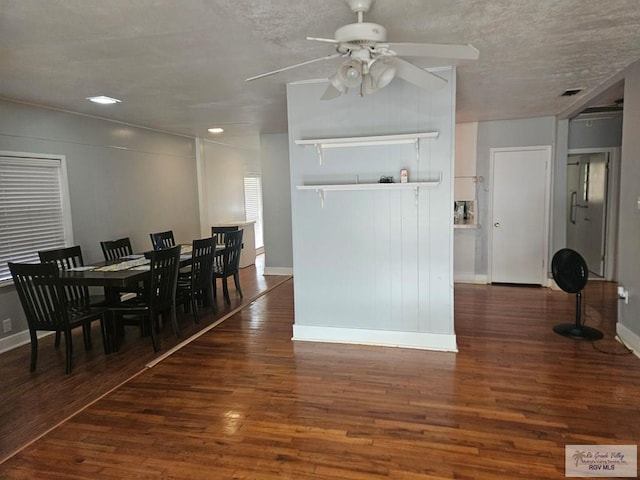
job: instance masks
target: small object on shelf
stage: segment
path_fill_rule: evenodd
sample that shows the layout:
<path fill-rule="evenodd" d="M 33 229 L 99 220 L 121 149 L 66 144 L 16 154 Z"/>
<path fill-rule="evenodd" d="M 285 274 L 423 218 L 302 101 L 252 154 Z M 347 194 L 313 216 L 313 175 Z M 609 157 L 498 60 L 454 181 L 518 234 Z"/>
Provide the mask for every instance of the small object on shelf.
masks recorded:
<path fill-rule="evenodd" d="M 394 181 L 393 176 L 381 176 L 379 182 L 380 183 L 394 183 Z"/>
<path fill-rule="evenodd" d="M 400 174 L 400 182 L 403 183 L 407 183 L 408 181 L 408 170 L 406 169 L 401 169 Z"/>

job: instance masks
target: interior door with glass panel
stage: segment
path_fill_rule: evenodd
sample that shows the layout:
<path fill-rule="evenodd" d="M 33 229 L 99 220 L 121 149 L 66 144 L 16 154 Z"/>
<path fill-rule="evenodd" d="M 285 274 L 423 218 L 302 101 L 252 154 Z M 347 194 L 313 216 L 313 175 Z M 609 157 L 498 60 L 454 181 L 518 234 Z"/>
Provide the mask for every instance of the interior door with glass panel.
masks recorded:
<path fill-rule="evenodd" d="M 567 174 L 568 200 L 567 211 L 567 246 L 581 254 L 584 258 L 590 271 L 597 276 L 603 277 L 605 270 L 607 193 L 609 154 L 605 152 L 584 154 L 574 154 L 568 156 Z"/>

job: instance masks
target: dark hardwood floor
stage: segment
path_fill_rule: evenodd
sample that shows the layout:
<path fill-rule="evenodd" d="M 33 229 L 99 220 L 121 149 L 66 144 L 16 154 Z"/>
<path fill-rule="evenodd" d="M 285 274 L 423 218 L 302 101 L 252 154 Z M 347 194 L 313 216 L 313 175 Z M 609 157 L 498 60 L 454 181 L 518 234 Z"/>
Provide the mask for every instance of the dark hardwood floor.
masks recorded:
<path fill-rule="evenodd" d="M 243 299 L 236 295 L 233 280 L 229 282 L 231 305 L 227 306 L 224 302 L 220 285 L 218 285 L 218 313 L 213 315 L 210 310 L 200 310 L 199 322 L 196 326 L 190 313 L 178 314 L 182 338 L 176 338 L 170 325 L 165 324 L 160 334 L 160 352 L 154 353 L 150 337 L 142 338 L 137 327 L 126 327 L 126 334 L 123 345 L 117 353 L 104 356 L 99 328 L 96 324 L 92 333 L 93 349 L 85 353 L 80 328 L 74 332 L 74 366 L 71 376 L 64 373 L 64 344 L 58 350 L 53 347 L 53 335 L 40 339 L 37 369 L 34 374 L 29 373 L 30 346 L 26 345 L 0 355 L 0 369 L 3 386 L 0 392 L 0 462 L 15 451 L 108 392 L 145 370 L 149 365 L 166 355 L 191 336 L 203 331 L 240 308 L 251 303 L 254 299 L 288 278 L 280 276 L 263 276 L 264 255 L 257 257 L 256 265 L 241 269 L 241 285 L 244 295 Z"/>
<path fill-rule="evenodd" d="M 573 296 L 561 292 L 538 288 L 457 284 L 455 288 L 455 320 L 459 353 L 450 353 L 366 346 L 292 342 L 293 282 L 289 279 L 151 368 L 133 368 L 121 378 L 126 381 L 100 398 L 99 381 L 115 360 L 95 360 L 78 353 L 74 375 L 64 377 L 60 356 L 46 362 L 47 369 L 26 381 L 8 379 L 15 392 L 2 394 L 2 420 L 14 422 L 10 428 L 3 426 L 2 437 L 17 435 L 25 440 L 36 433 L 35 422 L 26 428 L 4 404 L 8 402 L 42 420 L 57 412 L 36 392 L 48 389 L 47 397 L 66 395 L 78 402 L 101 398 L 0 464 L 1 479 L 229 479 L 557 479 L 564 478 L 565 444 L 636 444 L 640 435 L 637 403 L 640 396 L 640 360 L 614 340 L 616 307 L 615 286 L 605 282 L 590 282 L 585 293 L 586 323 L 605 331 L 605 339 L 595 343 L 567 339 L 552 332 L 554 324 L 573 321 Z M 8 374 L 29 377 L 26 352 Z M 138 355 L 152 357 L 152 348 L 145 342 Z"/>

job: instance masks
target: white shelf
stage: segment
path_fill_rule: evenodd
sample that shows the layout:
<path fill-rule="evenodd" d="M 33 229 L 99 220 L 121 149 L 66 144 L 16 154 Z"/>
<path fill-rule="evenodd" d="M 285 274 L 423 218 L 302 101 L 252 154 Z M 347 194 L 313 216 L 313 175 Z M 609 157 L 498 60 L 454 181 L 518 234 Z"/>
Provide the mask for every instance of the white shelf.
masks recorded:
<path fill-rule="evenodd" d="M 441 183 L 441 176 L 439 179 L 419 182 L 395 183 L 369 183 L 347 184 L 302 185 L 295 187 L 299 190 L 309 190 L 316 191 L 320 198 L 322 208 L 324 205 L 325 192 L 330 191 L 358 191 L 371 190 L 396 190 L 413 189 L 416 196 L 416 205 L 418 200 L 418 194 L 419 188 L 426 187 L 435 187 Z"/>
<path fill-rule="evenodd" d="M 298 145 L 318 145 L 324 148 L 335 148 L 350 147 L 369 146 L 382 145 L 405 144 L 415 143 L 422 138 L 438 138 L 439 132 L 435 131 L 433 132 L 423 132 L 404 134 L 383 135 L 373 136 L 349 137 L 326 138 L 297 140 L 294 142 Z"/>
<path fill-rule="evenodd" d="M 297 186 L 297 190 L 313 190 L 317 191 L 321 190 L 328 191 L 363 190 L 382 190 L 415 189 L 421 187 L 432 187 L 439 184 L 441 180 L 433 180 L 435 181 L 421 182 L 395 183 L 374 183 L 352 184 L 337 184 L 315 185 L 303 185 Z"/>
<path fill-rule="evenodd" d="M 315 146 L 317 153 L 320 165 L 322 165 L 323 157 L 323 150 L 330 148 L 338 148 L 372 146 L 407 144 L 415 144 L 416 152 L 416 157 L 419 161 L 420 154 L 419 151 L 420 139 L 434 139 L 439 136 L 439 132 L 433 131 L 431 132 L 423 132 L 399 134 L 353 137 L 321 138 L 296 140 L 295 143 L 302 146 L 309 145 Z"/>

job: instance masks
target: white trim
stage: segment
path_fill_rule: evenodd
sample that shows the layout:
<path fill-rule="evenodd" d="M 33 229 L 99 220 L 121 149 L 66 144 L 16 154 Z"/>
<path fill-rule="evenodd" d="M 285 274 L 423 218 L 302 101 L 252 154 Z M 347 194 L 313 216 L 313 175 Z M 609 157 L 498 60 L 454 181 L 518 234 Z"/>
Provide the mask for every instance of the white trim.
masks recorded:
<path fill-rule="evenodd" d="M 640 336 L 633 332 L 628 328 L 621 323 L 619 321 L 616 326 L 617 339 L 622 340 L 623 344 L 632 349 L 634 354 L 635 355 L 640 358 Z"/>
<path fill-rule="evenodd" d="M 265 276 L 269 275 L 286 276 L 292 276 L 293 274 L 293 268 L 291 267 L 264 267 L 264 271 L 263 275 Z"/>
<path fill-rule="evenodd" d="M 459 275 L 454 275 L 454 283 L 482 284 L 489 284 L 487 275 L 469 274 L 461 274 Z"/>
<path fill-rule="evenodd" d="M 211 229 L 208 223 L 208 210 L 207 193 L 206 174 L 204 147 L 203 139 L 198 136 L 195 140 L 195 152 L 196 174 L 199 212 L 199 218 L 201 235 L 205 238 L 211 236 Z"/>
<path fill-rule="evenodd" d="M 607 204 L 605 230 L 605 257 L 604 280 L 616 281 L 617 276 L 617 258 L 616 251 L 619 225 L 618 224 L 618 219 L 620 179 L 620 147 L 614 147 L 604 148 L 584 148 L 568 149 L 565 164 L 568 164 L 568 159 L 569 155 L 576 155 L 598 153 L 608 153 Z"/>
<path fill-rule="evenodd" d="M 548 153 L 545 170 L 545 190 L 543 232 L 544 239 L 541 278 L 541 286 L 548 286 L 548 273 L 550 270 L 548 266 L 550 225 L 551 217 L 551 173 L 554 167 L 553 149 L 551 145 L 541 145 L 537 146 L 521 146 L 490 148 L 490 188 L 489 211 L 487 253 L 488 264 L 487 283 L 492 283 L 492 277 L 493 224 L 494 180 L 494 172 L 495 154 L 499 152 L 544 150 Z"/>
<path fill-rule="evenodd" d="M 4 353 L 24 345 L 30 343 L 30 334 L 29 330 L 24 330 L 17 333 L 6 337 L 0 338 L 0 354 Z M 38 339 L 45 337 L 54 333 L 55 332 L 47 332 L 43 331 L 38 333 L 37 334 Z"/>
<path fill-rule="evenodd" d="M 456 334 L 443 334 L 361 329 L 299 325 L 293 324 L 293 341 L 303 341 L 368 345 L 420 349 L 453 352 L 457 352 Z"/>

